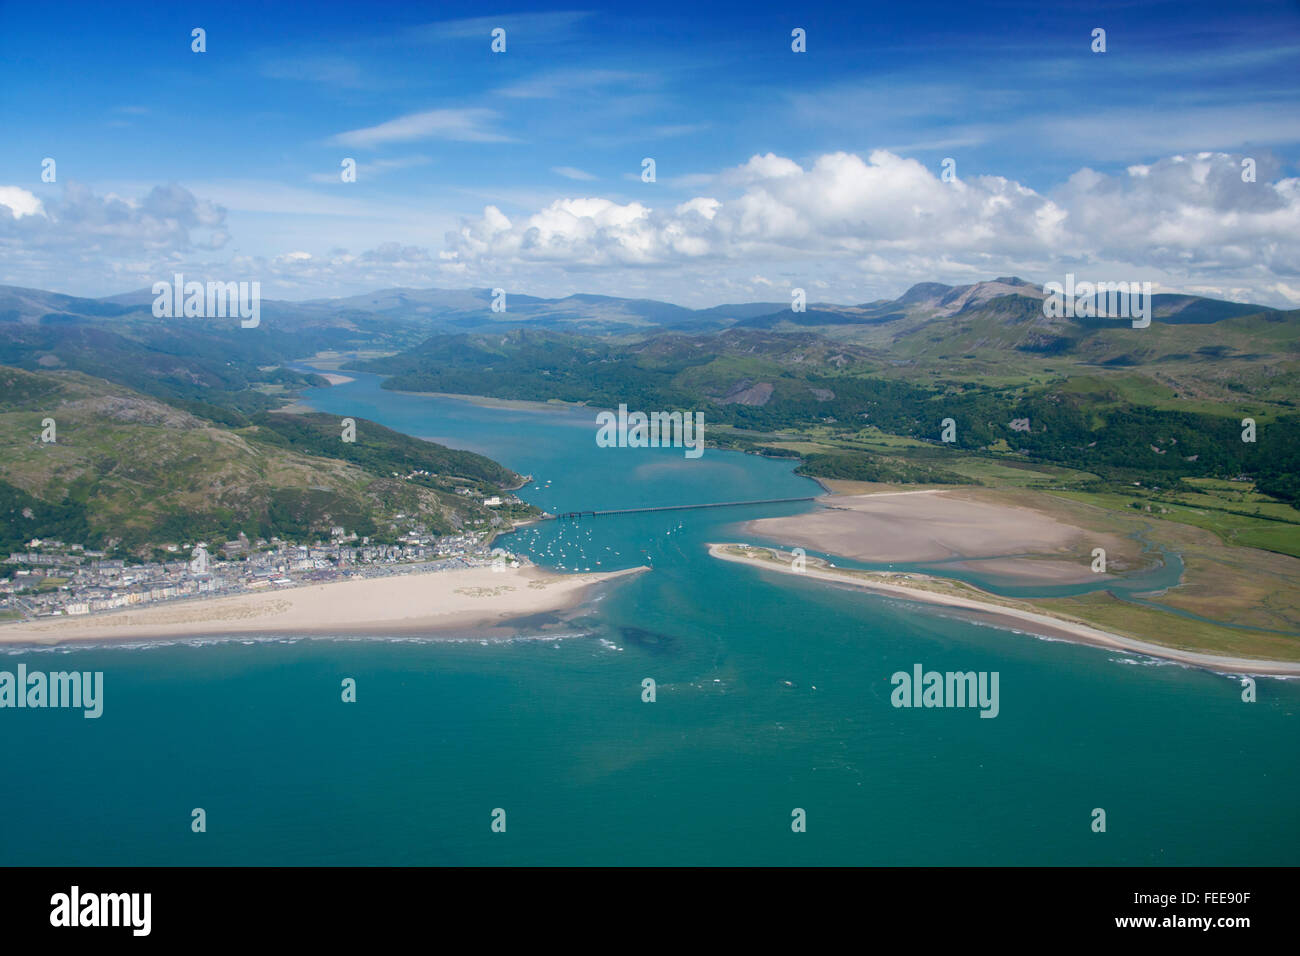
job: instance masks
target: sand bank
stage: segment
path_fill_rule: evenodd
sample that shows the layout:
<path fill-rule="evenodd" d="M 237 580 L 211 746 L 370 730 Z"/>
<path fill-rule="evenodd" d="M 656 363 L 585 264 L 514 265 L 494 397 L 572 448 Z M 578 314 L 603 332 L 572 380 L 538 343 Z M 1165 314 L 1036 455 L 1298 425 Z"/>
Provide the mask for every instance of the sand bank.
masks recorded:
<path fill-rule="evenodd" d="M 959 609 L 992 624 L 1073 642 L 1141 654 L 1225 673 L 1282 676 L 1300 676 L 1300 662 L 1274 661 L 1226 657 L 1171 648 L 1102 630 L 1085 623 L 1032 610 L 1016 603 L 996 603 L 997 599 L 968 585 L 949 582 L 919 574 L 902 575 L 829 568 L 820 559 L 808 557 L 805 571 L 795 572 L 792 567 L 792 555 L 775 549 L 737 544 L 708 544 L 710 556 L 785 574 L 856 587 L 899 598 Z M 744 549 L 746 553 L 740 554 L 728 549 Z"/>
<path fill-rule="evenodd" d="M 506 399 L 487 396 L 458 393 L 394 390 L 399 394 L 445 399 L 450 399 L 484 407 L 521 410 L 560 411 L 588 408 L 585 402 L 568 402 L 556 399 L 544 401 L 530 400 Z M 597 408 L 592 407 L 593 416 Z"/>
<path fill-rule="evenodd" d="M 0 626 L 0 644 L 53 644 L 82 641 L 170 639 L 192 636 L 259 635 L 404 635 L 489 630 L 532 615 L 567 610 L 580 604 L 593 586 L 647 569 L 641 568 L 602 573 L 560 574 L 531 566 L 494 571 L 489 567 L 400 574 L 293 587 L 207 599 L 181 601 L 86 616 L 49 618 Z"/>
<path fill-rule="evenodd" d="M 746 523 L 744 531 L 786 544 L 872 563 L 947 563 L 955 569 L 973 569 L 1029 584 L 1066 584 L 1098 580 L 1091 568 L 1093 547 L 1104 547 L 1112 570 L 1124 570 L 1137 563 L 1136 546 L 1121 535 L 1086 530 L 1034 509 L 1008 503 L 1000 493 L 964 488 L 899 491 L 819 498 L 820 510 L 794 516 L 760 519 Z"/>

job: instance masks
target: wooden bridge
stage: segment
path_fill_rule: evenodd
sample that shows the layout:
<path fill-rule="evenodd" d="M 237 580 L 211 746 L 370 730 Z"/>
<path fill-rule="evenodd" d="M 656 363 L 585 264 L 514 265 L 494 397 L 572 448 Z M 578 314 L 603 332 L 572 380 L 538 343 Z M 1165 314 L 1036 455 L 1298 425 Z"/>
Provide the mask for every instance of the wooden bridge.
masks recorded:
<path fill-rule="evenodd" d="M 729 507 L 752 505 L 761 505 L 812 501 L 816 500 L 816 496 L 783 498 L 675 505 L 605 510 L 575 511 L 549 516 L 557 520 L 576 520 L 586 517 L 599 517 L 628 514 Z"/>

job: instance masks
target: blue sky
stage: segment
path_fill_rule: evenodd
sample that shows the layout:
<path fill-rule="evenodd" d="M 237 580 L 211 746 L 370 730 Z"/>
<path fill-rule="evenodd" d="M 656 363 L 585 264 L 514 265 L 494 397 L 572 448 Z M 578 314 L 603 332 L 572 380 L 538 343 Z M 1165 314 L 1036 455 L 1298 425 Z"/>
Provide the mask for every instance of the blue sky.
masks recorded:
<path fill-rule="evenodd" d="M 1043 282 L 1073 271 L 1091 278 L 1151 279 L 1159 286 L 1300 307 L 1300 96 L 1300 5 L 1293 3 L 1022 3 L 830 4 L 493 6 L 312 3 L 306 4 L 45 5 L 4 3 L 0 20 L 0 282 L 102 296 L 142 287 L 180 267 L 215 279 L 260 278 L 265 294 L 295 298 L 350 294 L 386 286 L 496 286 L 550 296 L 580 291 L 652 296 L 691 305 L 788 297 L 790 286 L 808 287 L 810 299 L 850 302 L 897 294 L 915 281 L 970 281 L 1013 272 Z M 490 52 L 493 27 L 506 29 L 506 53 Z M 206 29 L 207 52 L 191 52 L 192 28 Z M 357 182 L 340 181 L 342 159 L 356 159 Z M 807 31 L 807 53 L 792 52 L 790 31 Z M 1091 51 L 1093 28 L 1106 30 L 1106 53 Z M 41 182 L 43 158 L 56 160 L 56 182 Z M 641 181 L 642 158 L 655 159 L 656 182 Z M 1256 161 L 1256 182 L 1240 181 L 1245 157 Z M 955 160 L 956 183 L 940 178 L 944 158 Z"/>

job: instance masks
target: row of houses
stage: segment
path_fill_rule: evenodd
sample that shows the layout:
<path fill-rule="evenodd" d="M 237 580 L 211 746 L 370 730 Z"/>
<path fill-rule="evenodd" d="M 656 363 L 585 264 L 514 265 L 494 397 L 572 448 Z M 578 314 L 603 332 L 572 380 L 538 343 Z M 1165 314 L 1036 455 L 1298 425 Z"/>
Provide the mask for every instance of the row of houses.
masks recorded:
<path fill-rule="evenodd" d="M 470 532 L 449 536 L 431 536 L 417 526 L 397 545 L 374 544 L 340 532 L 330 544 L 296 545 L 278 540 L 252 542 L 245 538 L 220 546 L 221 558 L 208 555 L 205 544 L 168 546 L 165 550 L 177 553 L 177 559 L 133 564 L 55 542 L 32 541 L 27 551 L 9 555 L 10 577 L 0 580 L 0 609 L 19 612 L 24 618 L 60 615 L 80 615 L 172 600 L 278 587 L 395 571 L 402 565 L 440 561 L 459 566 L 488 561 L 485 532 Z M 189 548 L 190 559 L 182 557 Z"/>

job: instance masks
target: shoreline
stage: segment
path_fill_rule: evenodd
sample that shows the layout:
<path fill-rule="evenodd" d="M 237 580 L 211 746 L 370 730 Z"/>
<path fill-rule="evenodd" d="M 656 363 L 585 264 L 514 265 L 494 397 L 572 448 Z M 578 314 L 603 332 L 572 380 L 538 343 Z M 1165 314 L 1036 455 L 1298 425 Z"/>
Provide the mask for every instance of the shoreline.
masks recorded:
<path fill-rule="evenodd" d="M 791 555 L 776 548 L 735 543 L 708 543 L 710 557 L 759 568 L 862 589 L 898 598 L 947 607 L 981 615 L 987 623 L 1069 642 L 1149 656 L 1225 674 L 1286 677 L 1300 675 L 1300 662 L 1277 661 L 1227 657 L 1158 645 L 1106 631 L 1085 622 L 950 593 L 939 592 L 864 576 L 873 572 L 849 572 L 845 569 L 829 569 L 822 560 L 809 556 L 805 572 L 791 570 Z M 938 582 L 942 579 L 908 572 L 907 579 Z M 752 555 L 728 553 L 728 548 L 748 548 Z M 772 557 L 753 557 L 755 551 L 764 552 Z"/>
<path fill-rule="evenodd" d="M 501 571 L 480 567 L 364 578 L 212 598 L 166 602 L 142 608 L 129 608 L 93 615 L 39 619 L 0 625 L 0 647 L 49 646 L 247 636 L 447 636 L 472 630 L 509 628 L 512 622 L 540 615 L 570 611 L 584 603 L 595 586 L 650 570 L 643 566 L 619 571 L 561 574 L 530 565 Z M 512 635 L 491 633 L 488 637 L 507 637 Z"/>

